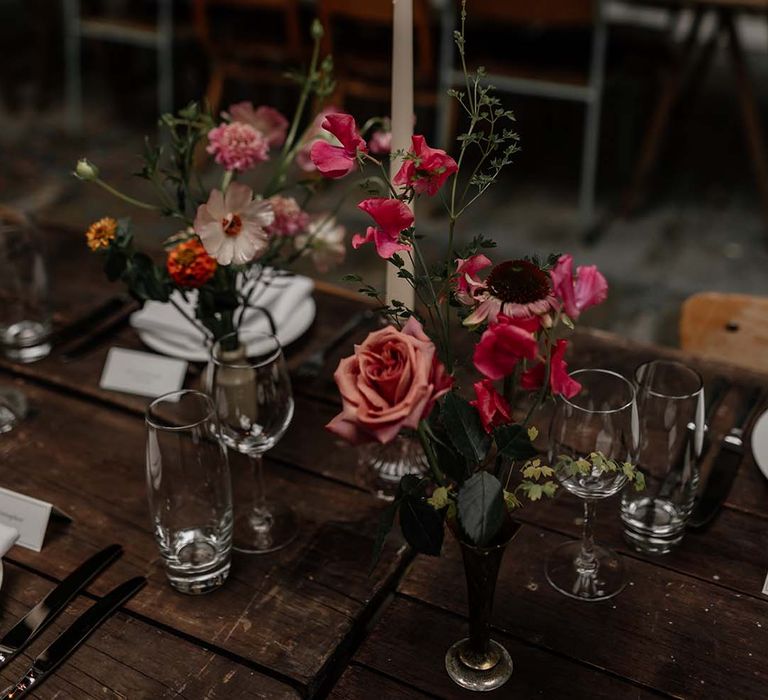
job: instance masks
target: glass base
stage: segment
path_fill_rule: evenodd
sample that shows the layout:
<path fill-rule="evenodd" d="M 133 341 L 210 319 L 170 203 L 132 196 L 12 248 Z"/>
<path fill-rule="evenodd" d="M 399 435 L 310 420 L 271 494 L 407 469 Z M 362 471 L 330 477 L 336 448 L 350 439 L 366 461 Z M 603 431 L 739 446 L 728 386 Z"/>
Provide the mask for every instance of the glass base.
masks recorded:
<path fill-rule="evenodd" d="M 168 562 L 166 572 L 171 587 L 184 594 L 199 595 L 213 591 L 223 585 L 229 575 L 231 560 L 229 552 L 221 556 L 212 542 L 200 539 L 191 541 L 179 550 L 173 562 Z"/>
<path fill-rule="evenodd" d="M 7 387 L 0 387 L 0 434 L 8 432 L 14 428 L 18 422 L 26 416 L 28 410 L 26 397 L 23 393 L 15 389 Z"/>
<path fill-rule="evenodd" d="M 469 639 L 465 638 L 455 643 L 447 652 L 445 658 L 445 665 L 447 673 L 456 684 L 464 688 L 474 691 L 491 691 L 503 685 L 512 676 L 513 664 L 510 655 L 504 647 L 494 640 L 490 640 L 490 649 L 488 654 L 479 660 L 469 647 Z"/>
<path fill-rule="evenodd" d="M 626 585 L 623 564 L 618 555 L 611 550 L 600 546 L 594 546 L 594 559 L 591 565 L 580 564 L 581 541 L 563 543 L 553 551 L 548 560 L 546 570 L 546 577 L 550 584 L 562 594 L 576 599 L 588 601 L 599 601 L 608 599 L 620 593 Z"/>
<path fill-rule="evenodd" d="M 683 508 L 667 499 L 646 497 L 623 503 L 621 515 L 624 526 L 624 536 L 626 541 L 638 551 L 648 554 L 666 554 L 672 551 L 681 541 L 685 532 L 685 525 L 692 507 Z"/>
<path fill-rule="evenodd" d="M 254 509 L 246 514 L 236 517 L 234 525 L 233 542 L 233 549 L 238 552 L 250 554 L 264 554 L 280 550 L 292 542 L 298 534 L 298 519 L 294 511 L 288 506 L 278 501 L 270 500 L 265 507 Z"/>
<path fill-rule="evenodd" d="M 358 453 L 358 467 L 356 475 L 356 482 L 381 500 L 394 501 L 401 478 L 406 474 L 423 475 L 428 471 L 428 463 L 422 447 L 417 438 L 409 435 L 399 435 L 392 442 L 385 444 L 374 443 L 361 446 Z"/>

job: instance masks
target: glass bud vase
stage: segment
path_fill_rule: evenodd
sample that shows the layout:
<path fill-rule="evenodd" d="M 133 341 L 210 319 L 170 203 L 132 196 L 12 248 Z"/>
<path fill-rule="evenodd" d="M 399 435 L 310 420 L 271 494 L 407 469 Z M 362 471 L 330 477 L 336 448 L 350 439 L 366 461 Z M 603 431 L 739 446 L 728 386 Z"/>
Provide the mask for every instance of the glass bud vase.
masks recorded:
<path fill-rule="evenodd" d="M 445 664 L 447 672 L 453 681 L 461 687 L 475 691 L 491 691 L 501 686 L 511 677 L 513 665 L 510 655 L 504 647 L 490 637 L 490 626 L 496 585 L 501 562 L 508 545 L 519 528 L 518 524 L 508 521 L 504 531 L 497 537 L 495 543 L 487 547 L 474 546 L 457 537 L 461 548 L 466 580 L 469 621 L 469 636 L 455 643 L 446 653 Z"/>
<path fill-rule="evenodd" d="M 358 482 L 381 499 L 390 501 L 394 499 L 401 477 L 407 475 L 424 475 L 428 469 L 428 463 L 424 451 L 418 438 L 415 434 L 404 432 L 387 444 L 373 443 L 362 445 L 358 448 Z"/>

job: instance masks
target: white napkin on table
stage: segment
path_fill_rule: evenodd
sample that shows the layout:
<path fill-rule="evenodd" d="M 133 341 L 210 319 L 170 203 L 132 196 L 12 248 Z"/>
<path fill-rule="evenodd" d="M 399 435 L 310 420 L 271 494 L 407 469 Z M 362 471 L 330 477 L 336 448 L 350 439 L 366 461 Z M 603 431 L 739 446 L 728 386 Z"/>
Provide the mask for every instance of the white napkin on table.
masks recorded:
<path fill-rule="evenodd" d="M 141 333 L 161 338 L 179 347 L 192 350 L 205 344 L 202 334 L 171 304 L 152 301 L 148 301 L 142 309 L 131 316 L 131 325 Z M 285 324 L 297 307 L 311 295 L 314 285 L 310 278 L 299 275 L 289 275 L 271 276 L 267 273 L 263 278 L 256 283 L 256 288 L 252 294 L 250 304 L 267 309 L 278 329 Z M 264 313 L 255 308 L 247 308 L 243 320 L 243 328 L 252 331 L 270 332 L 269 322 Z M 173 299 L 185 312 L 194 317 L 194 308 L 197 293 L 193 290 L 187 294 L 189 301 L 185 301 L 178 292 L 174 292 Z"/>

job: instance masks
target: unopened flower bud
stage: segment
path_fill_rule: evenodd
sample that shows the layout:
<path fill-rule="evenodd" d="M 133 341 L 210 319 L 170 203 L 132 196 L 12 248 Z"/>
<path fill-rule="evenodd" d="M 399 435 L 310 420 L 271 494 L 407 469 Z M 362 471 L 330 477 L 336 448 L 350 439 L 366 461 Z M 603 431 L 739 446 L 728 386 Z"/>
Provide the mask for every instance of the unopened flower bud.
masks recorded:
<path fill-rule="evenodd" d="M 78 161 L 76 167 L 74 174 L 80 179 L 86 181 L 91 181 L 97 179 L 99 176 L 99 169 L 87 159 L 83 158 Z"/>
<path fill-rule="evenodd" d="M 311 29 L 311 35 L 313 39 L 318 40 L 322 38 L 324 34 L 324 29 L 321 22 L 317 19 L 315 19 L 312 24 Z"/>

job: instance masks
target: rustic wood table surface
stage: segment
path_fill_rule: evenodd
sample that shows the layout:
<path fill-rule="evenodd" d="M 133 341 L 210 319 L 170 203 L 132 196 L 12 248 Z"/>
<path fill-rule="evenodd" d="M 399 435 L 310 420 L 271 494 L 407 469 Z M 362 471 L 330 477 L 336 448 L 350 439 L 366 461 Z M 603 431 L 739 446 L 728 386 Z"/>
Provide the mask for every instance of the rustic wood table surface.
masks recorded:
<path fill-rule="evenodd" d="M 137 335 L 125 325 L 89 354 L 66 365 L 57 354 L 29 366 L 0 361 L 0 384 L 17 386 L 27 394 L 33 411 L 13 432 L 0 437 L 0 485 L 52 502 L 75 518 L 71 524 L 52 522 L 41 554 L 15 546 L 5 558 L 5 575 L 0 593 L 0 631 L 6 629 L 82 560 L 110 542 L 122 543 L 126 554 L 94 583 L 25 654 L 0 672 L 5 683 L 17 678 L 32 658 L 89 602 L 129 576 L 145 574 L 150 584 L 104 625 L 33 696 L 40 698 L 330 698 L 363 700 L 472 697 L 452 684 L 443 668 L 444 652 L 465 630 L 465 590 L 458 550 L 447 537 L 443 558 L 413 557 L 395 536 L 375 572 L 367 573 L 380 503 L 357 483 L 355 452 L 338 444 L 322 427 L 339 409 L 331 371 L 350 345 L 339 349 L 316 381 L 295 383 L 296 414 L 289 432 L 267 458 L 269 485 L 293 502 L 303 521 L 299 538 L 286 550 L 268 556 L 235 555 L 230 577 L 224 588 L 204 597 L 181 596 L 167 585 L 150 528 L 144 482 L 144 399 L 97 388 L 108 347 L 141 348 Z M 579 535 L 581 503 L 566 494 L 519 514 L 525 524 L 505 557 L 496 594 L 495 635 L 508 647 L 516 667 L 511 681 L 490 696 L 502 698 L 765 698 L 768 694 L 768 597 L 760 594 L 768 569 L 768 485 L 747 453 L 724 510 L 709 532 L 687 535 L 678 551 L 661 559 L 639 555 L 623 545 L 616 500 L 601 503 L 597 538 L 622 552 L 630 585 L 616 599 L 601 603 L 581 603 L 556 593 L 542 574 L 547 555 L 559 542 Z M 80 237 L 59 231 L 50 237 L 57 324 L 64 326 L 117 291 L 102 279 L 98 258 L 86 256 Z M 582 330 L 575 339 L 571 366 L 600 366 L 626 371 L 647 358 L 680 353 L 629 343 L 607 334 Z M 286 351 L 291 368 L 330 338 L 342 320 L 360 308 L 360 302 L 340 295 L 317 293 L 318 316 L 310 332 Z M 686 357 L 709 380 L 720 374 L 732 383 L 711 427 L 715 436 L 728 429 L 733 411 L 749 386 L 768 385 L 768 377 Z M 235 490 L 246 463 L 232 460 Z"/>

